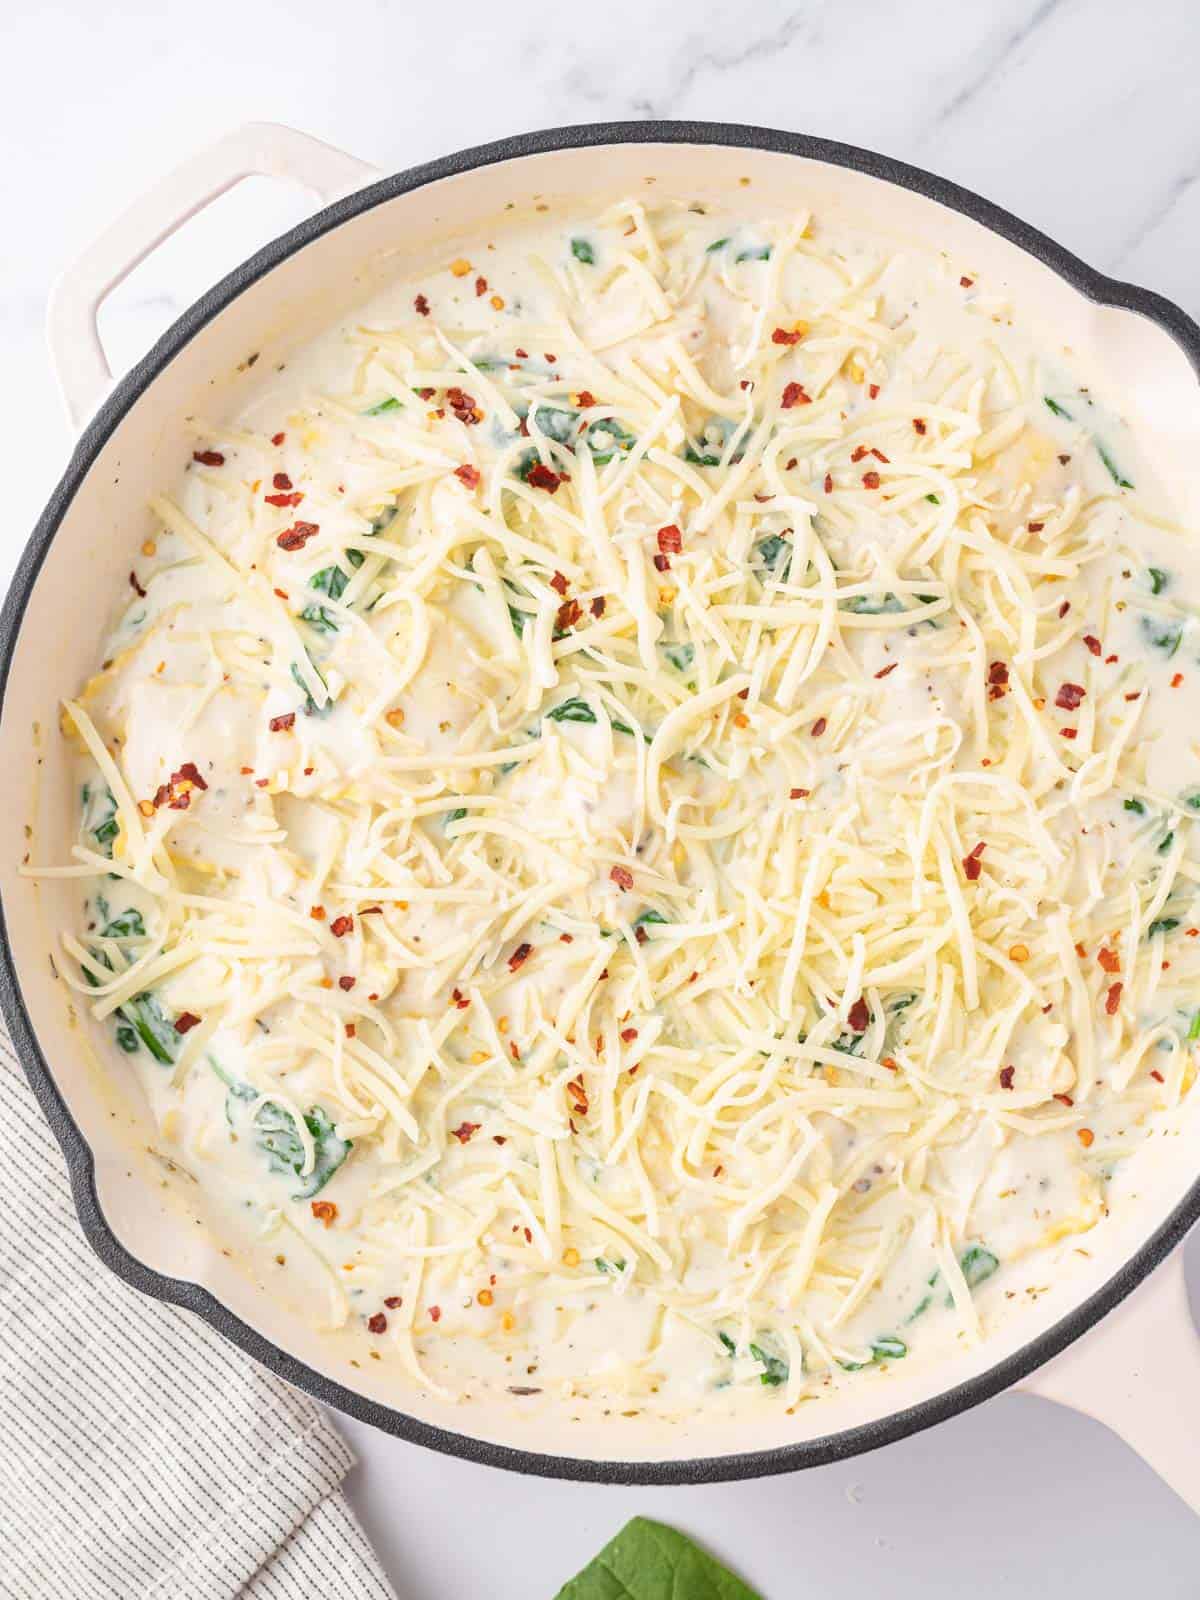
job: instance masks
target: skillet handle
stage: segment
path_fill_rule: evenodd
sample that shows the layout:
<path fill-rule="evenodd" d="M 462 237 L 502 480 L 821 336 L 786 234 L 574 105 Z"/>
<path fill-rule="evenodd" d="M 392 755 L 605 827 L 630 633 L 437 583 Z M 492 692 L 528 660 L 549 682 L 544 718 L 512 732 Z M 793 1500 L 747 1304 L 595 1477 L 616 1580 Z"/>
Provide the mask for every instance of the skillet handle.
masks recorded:
<path fill-rule="evenodd" d="M 313 189 L 325 203 L 380 176 L 373 167 L 304 133 L 279 124 L 253 122 L 234 130 L 215 144 L 184 162 L 129 208 L 63 273 L 50 294 L 46 328 L 56 377 L 71 424 L 77 427 L 91 415 L 113 377 L 98 334 L 97 311 L 107 296 L 146 257 L 185 222 L 244 178 L 257 174 L 286 180 Z"/>
<path fill-rule="evenodd" d="M 1125 1441 L 1194 1510 L 1200 1513 L 1200 1453 L 1195 1440 L 1200 1415 L 1200 1339 L 1192 1319 L 1185 1281 L 1182 1248 L 1177 1248 L 1146 1281 L 1111 1313 L 1100 1327 L 1018 1385 L 1018 1389 L 1057 1402 L 1099 1420 Z"/>

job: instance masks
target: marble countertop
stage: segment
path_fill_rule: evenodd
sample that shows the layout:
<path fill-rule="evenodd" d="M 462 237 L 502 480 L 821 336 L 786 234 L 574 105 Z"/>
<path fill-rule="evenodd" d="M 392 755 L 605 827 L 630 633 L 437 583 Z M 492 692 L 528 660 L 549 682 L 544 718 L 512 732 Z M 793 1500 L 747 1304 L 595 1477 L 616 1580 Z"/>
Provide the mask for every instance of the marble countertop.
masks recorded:
<path fill-rule="evenodd" d="M 10 445 L 9 513 L 0 536 L 0 571 L 5 579 L 71 448 L 41 333 L 47 288 L 64 263 L 171 165 L 246 119 L 290 122 L 389 170 L 530 127 L 603 119 L 685 117 L 752 122 L 814 133 L 887 152 L 949 176 L 1019 214 L 1103 270 L 1156 288 L 1200 316 L 1196 247 L 1200 234 L 1200 14 L 1193 0 L 995 0 L 976 4 L 905 6 L 882 0 L 755 0 L 652 1 L 616 11 L 533 1 L 504 10 L 472 0 L 420 10 L 376 0 L 255 7 L 230 0 L 96 6 L 78 0 L 10 2 L 0 82 L 0 157 L 6 177 L 9 244 L 0 261 L 0 325 L 6 380 L 0 387 L 0 434 Z M 350 1492 L 404 1600 L 546 1600 L 633 1513 L 660 1517 L 702 1537 L 773 1600 L 809 1595 L 848 1600 L 1063 1594 L 1082 1583 L 1093 1600 L 1118 1600 L 1134 1589 L 1162 1600 L 1194 1595 L 1200 1523 L 1115 1437 L 1091 1421 L 1027 1397 L 1008 1396 L 881 1453 L 798 1476 L 688 1490 L 608 1489 L 528 1480 L 443 1458 L 342 1421 L 362 1459 Z M 101 323 L 113 367 L 122 370 L 215 278 L 312 207 L 311 197 L 255 179 L 231 193 L 139 269 L 110 299 Z"/>

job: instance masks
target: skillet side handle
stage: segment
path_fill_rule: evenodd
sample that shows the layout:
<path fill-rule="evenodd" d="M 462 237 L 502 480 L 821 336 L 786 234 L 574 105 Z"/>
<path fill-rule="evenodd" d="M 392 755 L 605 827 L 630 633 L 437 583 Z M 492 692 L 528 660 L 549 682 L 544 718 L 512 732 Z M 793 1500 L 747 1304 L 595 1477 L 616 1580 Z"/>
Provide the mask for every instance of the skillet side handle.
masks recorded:
<path fill-rule="evenodd" d="M 1200 1417 L 1200 1337 L 1192 1320 L 1185 1283 L 1182 1248 L 1178 1249 L 1094 1331 L 1018 1385 L 1018 1389 L 1066 1405 L 1103 1423 L 1125 1441 L 1194 1510 L 1200 1513 L 1200 1454 L 1195 1439 Z"/>
<path fill-rule="evenodd" d="M 71 424 L 77 429 L 92 413 L 113 379 L 98 333 L 97 313 L 106 296 L 147 256 L 186 221 L 247 176 L 260 175 L 290 181 L 315 191 L 326 204 L 380 176 L 372 166 L 301 132 L 279 124 L 257 122 L 244 125 L 180 165 L 127 210 L 64 272 L 49 295 L 47 334 L 56 377 Z"/>

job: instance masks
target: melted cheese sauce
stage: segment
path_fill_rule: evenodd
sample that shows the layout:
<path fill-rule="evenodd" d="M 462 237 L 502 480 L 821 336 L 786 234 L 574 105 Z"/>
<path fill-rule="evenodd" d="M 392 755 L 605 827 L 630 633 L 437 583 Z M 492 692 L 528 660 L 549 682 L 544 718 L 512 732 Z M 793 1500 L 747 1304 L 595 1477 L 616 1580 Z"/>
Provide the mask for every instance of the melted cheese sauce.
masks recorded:
<path fill-rule="evenodd" d="M 81 924 L 63 937 L 78 987 L 139 1073 L 167 1146 L 227 1217 L 296 1264 L 308 1315 L 362 1331 L 424 1388 L 459 1396 L 502 1388 L 667 1411 L 805 1399 L 980 1338 L 1040 1270 L 1046 1247 L 1104 1215 L 1113 1174 L 1193 1082 L 1198 958 L 1197 553 L 1148 493 L 1135 443 L 1050 338 L 1026 327 L 997 293 L 940 256 L 829 231 L 807 215 L 755 218 L 625 201 L 577 226 L 518 227 L 419 281 L 403 282 L 264 382 L 243 416 L 206 428 L 135 564 L 136 585 L 97 674 L 63 715 L 81 759 Z"/>

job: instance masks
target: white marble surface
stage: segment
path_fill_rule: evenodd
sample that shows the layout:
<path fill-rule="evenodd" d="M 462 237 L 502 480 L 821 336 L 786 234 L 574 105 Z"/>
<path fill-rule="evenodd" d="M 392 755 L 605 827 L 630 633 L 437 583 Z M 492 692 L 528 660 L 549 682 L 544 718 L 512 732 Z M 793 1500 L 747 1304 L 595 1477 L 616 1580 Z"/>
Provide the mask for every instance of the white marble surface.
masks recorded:
<path fill-rule="evenodd" d="M 0 533 L 0 573 L 7 574 L 70 448 L 41 338 L 46 288 L 67 259 L 170 165 L 244 119 L 288 121 L 389 169 L 525 128 L 596 119 L 655 116 L 730 119 L 804 130 L 887 151 L 961 181 L 1030 220 L 1103 269 L 1156 287 L 1200 315 L 1196 246 L 1200 236 L 1200 9 L 1194 0 L 932 0 L 909 6 L 890 0 L 699 0 L 606 7 L 460 0 L 424 9 L 385 0 L 257 6 L 244 0 L 7 1 L 0 67 L 0 156 L 8 229 L 0 266 L 0 437 L 7 443 L 8 511 Z M 469 1467 L 347 1424 L 362 1459 L 351 1491 L 404 1600 L 546 1599 L 633 1512 L 663 1517 L 705 1538 L 773 1600 L 809 1595 L 845 1599 L 1066 1594 L 1079 1585 L 1095 1600 L 1124 1600 L 1131 1590 L 1163 1600 L 1195 1594 L 1200 1524 L 1122 1444 L 1094 1423 L 1028 1398 L 1009 1397 L 877 1455 L 796 1477 L 692 1490 L 617 1490 L 538 1482 Z M 309 198 L 259 182 L 243 186 L 149 262 L 112 300 L 102 321 L 113 364 L 123 368 L 215 277 L 309 208 Z"/>

